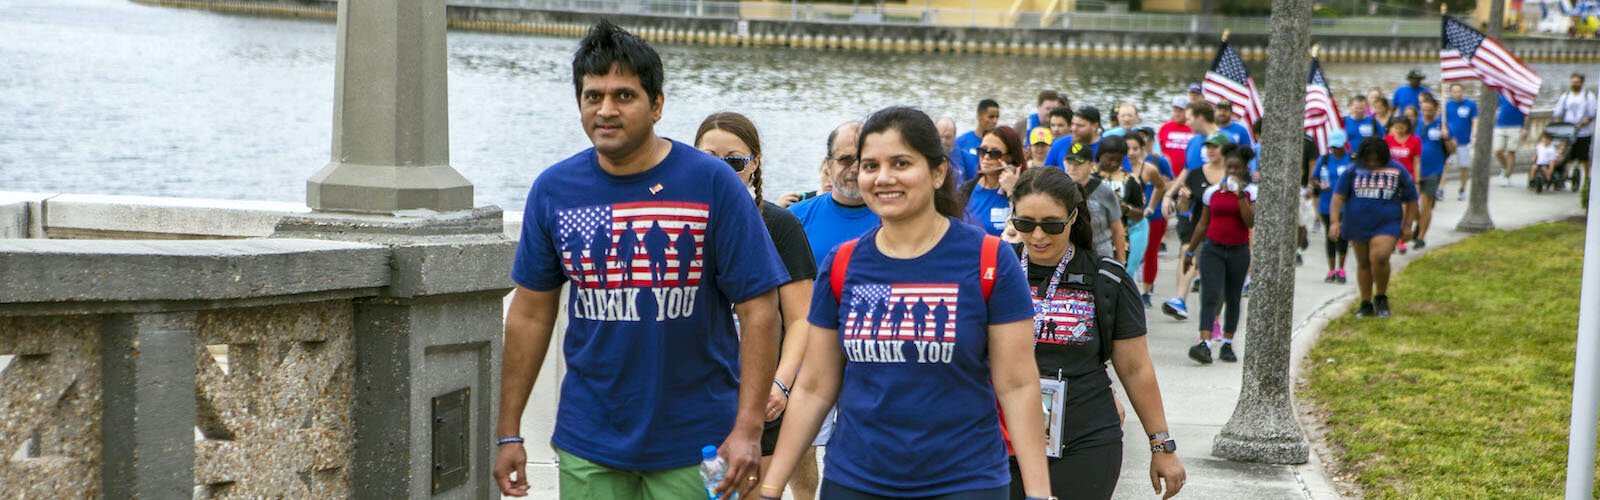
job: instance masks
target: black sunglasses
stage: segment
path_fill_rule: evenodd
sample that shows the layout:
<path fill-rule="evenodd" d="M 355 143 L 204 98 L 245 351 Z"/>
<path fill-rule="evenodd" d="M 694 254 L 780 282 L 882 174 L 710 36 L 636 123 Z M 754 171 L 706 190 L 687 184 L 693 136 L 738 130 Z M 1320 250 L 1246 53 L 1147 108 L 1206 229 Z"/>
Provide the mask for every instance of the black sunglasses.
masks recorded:
<path fill-rule="evenodd" d="M 1066 231 L 1068 224 L 1066 221 L 1046 221 L 1042 222 L 1024 218 L 1011 218 L 1010 221 L 1015 229 L 1021 233 L 1029 233 L 1033 232 L 1035 228 L 1042 228 L 1046 234 L 1056 235 L 1061 234 Z"/>
<path fill-rule="evenodd" d="M 750 157 L 732 156 L 720 158 L 729 165 L 736 172 L 742 172 L 753 159 Z"/>
<path fill-rule="evenodd" d="M 1006 155 L 1007 153 L 999 149 L 992 149 L 984 147 L 980 147 L 975 150 L 979 156 L 986 156 L 990 159 L 997 160 Z"/>
<path fill-rule="evenodd" d="M 832 159 L 837 164 L 842 167 L 848 168 L 855 164 L 857 160 L 856 156 L 848 155 L 842 155 Z"/>

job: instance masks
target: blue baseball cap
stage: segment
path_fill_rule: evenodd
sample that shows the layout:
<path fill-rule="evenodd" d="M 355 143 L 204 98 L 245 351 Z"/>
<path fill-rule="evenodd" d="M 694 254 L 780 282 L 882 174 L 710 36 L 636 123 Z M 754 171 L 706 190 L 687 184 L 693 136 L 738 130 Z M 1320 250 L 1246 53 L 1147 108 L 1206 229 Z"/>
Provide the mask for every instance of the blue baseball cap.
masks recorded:
<path fill-rule="evenodd" d="M 1333 148 L 1343 148 L 1346 146 L 1348 139 L 1346 132 L 1341 130 L 1337 130 L 1330 133 L 1328 139 L 1328 147 Z"/>

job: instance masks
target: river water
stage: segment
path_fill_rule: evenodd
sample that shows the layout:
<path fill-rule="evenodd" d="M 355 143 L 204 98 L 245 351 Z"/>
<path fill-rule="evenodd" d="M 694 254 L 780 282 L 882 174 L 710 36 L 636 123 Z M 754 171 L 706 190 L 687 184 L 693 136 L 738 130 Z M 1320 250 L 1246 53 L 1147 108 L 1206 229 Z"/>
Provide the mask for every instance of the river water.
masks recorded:
<path fill-rule="evenodd" d="M 120 0 L 0 0 L 0 191 L 95 193 L 304 202 L 304 180 L 329 161 L 336 29 L 330 21 L 265 18 L 139 5 Z M 702 117 L 722 109 L 746 113 L 760 126 L 766 157 L 767 192 L 813 188 L 827 133 L 837 124 L 890 104 L 908 104 L 957 119 L 963 130 L 972 128 L 975 102 L 989 96 L 1001 101 L 1004 124 L 1031 111 L 1034 93 L 1043 88 L 1065 89 L 1076 105 L 1093 104 L 1107 110 L 1120 99 L 1139 103 L 1146 123 L 1159 124 L 1167 114 L 1166 102 L 1204 74 L 1204 62 L 1024 58 L 1003 56 L 822 52 L 784 49 L 658 45 L 667 68 L 666 107 L 658 133 L 688 142 Z M 476 185 L 478 203 L 521 209 L 529 184 L 543 168 L 589 146 L 579 126 L 569 67 L 575 39 L 452 31 L 448 42 L 451 164 Z M 1337 97 L 1375 86 L 1391 89 L 1411 66 L 1423 67 L 1437 83 L 1436 64 L 1326 64 Z M 1540 104 L 1548 107 L 1576 65 L 1535 64 L 1547 80 Z M 1265 64 L 1252 62 L 1252 72 L 1264 79 Z"/>

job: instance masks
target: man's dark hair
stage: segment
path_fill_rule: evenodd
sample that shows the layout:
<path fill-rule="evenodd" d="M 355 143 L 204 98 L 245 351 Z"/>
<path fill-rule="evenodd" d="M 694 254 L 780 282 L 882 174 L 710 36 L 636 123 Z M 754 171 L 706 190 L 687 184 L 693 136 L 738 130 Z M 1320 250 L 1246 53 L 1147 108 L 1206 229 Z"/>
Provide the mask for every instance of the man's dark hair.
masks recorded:
<path fill-rule="evenodd" d="M 1215 108 L 1210 102 L 1203 100 L 1194 100 L 1190 102 L 1187 110 L 1197 117 L 1209 123 L 1216 123 Z"/>
<path fill-rule="evenodd" d="M 1058 92 L 1054 90 L 1043 90 L 1038 95 L 1036 102 L 1036 106 L 1050 100 L 1064 103 L 1064 100 Z"/>
<path fill-rule="evenodd" d="M 1063 106 L 1064 107 L 1059 107 L 1052 110 L 1049 115 L 1051 117 L 1062 117 L 1066 122 L 1070 123 L 1074 117 L 1073 112 L 1070 108 Z"/>
<path fill-rule="evenodd" d="M 1574 72 L 1570 77 L 1577 78 L 1582 82 L 1586 82 L 1586 77 L 1583 73 L 1579 72 Z"/>
<path fill-rule="evenodd" d="M 597 77 L 609 74 L 615 69 L 631 73 L 638 77 L 646 95 L 652 105 L 662 93 L 664 70 L 658 53 L 643 40 L 606 20 L 602 20 L 593 26 L 587 35 L 581 40 L 572 65 L 575 94 L 581 94 L 584 76 Z"/>
<path fill-rule="evenodd" d="M 982 114 L 987 110 L 991 108 L 999 108 L 1000 106 L 998 102 L 992 99 L 987 98 L 980 101 L 977 108 L 977 113 Z"/>

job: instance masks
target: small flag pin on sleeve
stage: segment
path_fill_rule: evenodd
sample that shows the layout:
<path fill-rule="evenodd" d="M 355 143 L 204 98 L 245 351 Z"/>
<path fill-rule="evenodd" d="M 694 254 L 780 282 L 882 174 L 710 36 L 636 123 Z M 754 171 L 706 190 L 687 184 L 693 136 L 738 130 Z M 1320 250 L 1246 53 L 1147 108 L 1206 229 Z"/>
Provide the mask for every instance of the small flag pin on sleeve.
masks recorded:
<path fill-rule="evenodd" d="M 658 183 L 649 188 L 650 194 L 654 195 L 658 193 L 664 189 L 663 184 Z"/>

